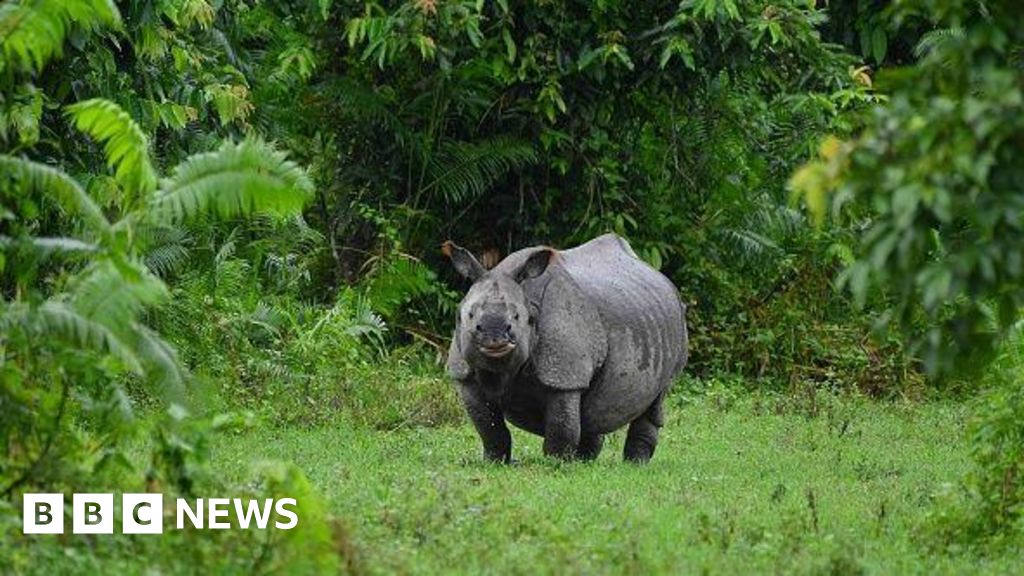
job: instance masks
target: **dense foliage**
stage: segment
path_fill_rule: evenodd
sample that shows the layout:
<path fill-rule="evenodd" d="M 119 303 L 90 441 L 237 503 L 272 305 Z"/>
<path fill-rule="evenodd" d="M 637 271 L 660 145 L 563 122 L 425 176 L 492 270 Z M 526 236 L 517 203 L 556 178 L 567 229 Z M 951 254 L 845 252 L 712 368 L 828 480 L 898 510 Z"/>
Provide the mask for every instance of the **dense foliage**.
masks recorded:
<path fill-rule="evenodd" d="M 825 132 L 845 133 L 859 124 L 859 112 L 876 100 L 867 71 L 839 47 L 823 41 L 817 28 L 828 15 L 804 2 L 710 2 L 556 3 L 528 5 L 423 2 L 367 6 L 363 14 L 345 21 L 344 45 L 329 31 L 312 39 L 336 59 L 322 66 L 307 88 L 310 107 L 303 109 L 305 148 L 325 149 L 334 162 L 311 219 L 332 243 L 338 284 L 352 278 L 364 260 L 353 247 L 374 252 L 406 252 L 444 269 L 435 246 L 451 237 L 494 260 L 521 246 L 537 243 L 570 246 L 609 230 L 629 238 L 640 255 L 678 282 L 692 306 L 695 344 L 692 369 L 706 375 L 726 370 L 787 383 L 809 380 L 882 391 L 893 387 L 901 372 L 890 347 L 867 341 L 844 305 L 831 297 L 830 275 L 848 249 L 842 238 L 815 232 L 787 202 L 785 179 Z M 399 313 L 401 323 L 445 334 L 451 302 L 426 293 L 442 316 L 423 305 Z M 381 239 L 382 218 L 399 236 Z M 347 11 L 338 7 L 325 25 Z"/>
<path fill-rule="evenodd" d="M 897 19 L 908 20 L 925 16 L 939 20 L 942 26 L 924 35 L 915 49 L 919 58 L 916 66 L 894 70 L 881 79 L 892 94 L 889 104 L 876 110 L 865 132 L 847 145 L 833 140 L 822 147 L 823 159 L 798 173 L 793 182 L 807 194 L 808 203 L 822 213 L 826 211 L 825 191 L 834 187 L 830 210 L 839 220 L 856 222 L 864 228 L 856 251 L 859 260 L 844 272 L 843 281 L 862 303 L 872 290 L 884 290 L 894 301 L 883 321 L 901 324 L 917 334 L 917 350 L 931 371 L 942 372 L 991 351 L 998 337 L 1015 322 L 1023 297 L 1024 254 L 1021 247 L 1024 172 L 1018 158 L 1024 150 L 1024 52 L 1024 34 L 1018 25 L 1018 6 L 1013 2 L 986 3 L 984 9 L 940 1 L 907 3 L 896 12 Z"/>

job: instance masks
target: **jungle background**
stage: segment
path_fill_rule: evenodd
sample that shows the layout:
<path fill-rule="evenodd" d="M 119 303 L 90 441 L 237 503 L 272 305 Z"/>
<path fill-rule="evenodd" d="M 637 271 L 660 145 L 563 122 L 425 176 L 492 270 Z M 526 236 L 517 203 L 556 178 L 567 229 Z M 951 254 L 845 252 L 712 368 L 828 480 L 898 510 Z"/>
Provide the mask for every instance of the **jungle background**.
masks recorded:
<path fill-rule="evenodd" d="M 1024 11 L 1016 0 L 883 0 L 481 1 L 4 0 L 0 13 L 0 571 L 18 573 L 125 571 L 129 573 L 748 572 L 816 573 L 1013 571 L 1024 543 L 1024 389 L 1018 319 L 1024 291 Z M 439 244 L 454 239 L 492 265 L 517 248 L 540 243 L 567 248 L 610 230 L 628 239 L 641 257 L 674 281 L 688 305 L 692 360 L 673 393 L 663 446 L 648 469 L 620 464 L 614 443 L 594 465 L 544 460 L 532 439 L 517 435 L 515 467 L 486 466 L 442 366 L 463 283 L 445 262 Z M 21 535 L 21 493 L 101 491 L 299 497 L 301 525 L 294 531 L 174 531 L 161 538 Z"/>

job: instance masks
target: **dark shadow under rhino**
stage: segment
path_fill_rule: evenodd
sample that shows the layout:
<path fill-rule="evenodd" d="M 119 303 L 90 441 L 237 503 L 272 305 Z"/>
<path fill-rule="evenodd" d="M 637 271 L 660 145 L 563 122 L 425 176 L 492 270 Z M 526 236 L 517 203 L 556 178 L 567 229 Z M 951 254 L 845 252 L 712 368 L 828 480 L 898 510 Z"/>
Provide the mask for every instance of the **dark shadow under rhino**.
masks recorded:
<path fill-rule="evenodd" d="M 511 437 L 505 421 L 544 437 L 544 453 L 562 457 L 596 458 L 602 448 L 603 435 L 629 424 L 624 451 L 626 460 L 647 461 L 653 455 L 663 421 L 663 400 L 672 382 L 687 363 L 687 334 L 684 307 L 672 282 L 638 258 L 625 240 L 609 233 L 571 250 L 559 251 L 544 247 L 531 247 L 513 253 L 487 272 L 469 252 L 449 242 L 443 246 L 459 273 L 474 282 L 462 302 L 448 357 L 448 371 L 457 383 L 467 411 L 482 440 L 486 458 L 508 462 L 511 458 Z"/>

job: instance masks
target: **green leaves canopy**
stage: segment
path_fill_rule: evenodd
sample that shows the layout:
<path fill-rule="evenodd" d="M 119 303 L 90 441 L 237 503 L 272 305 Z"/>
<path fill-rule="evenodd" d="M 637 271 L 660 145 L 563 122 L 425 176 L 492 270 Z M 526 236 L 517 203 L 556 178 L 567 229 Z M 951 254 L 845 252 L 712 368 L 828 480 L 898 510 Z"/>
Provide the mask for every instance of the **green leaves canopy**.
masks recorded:
<path fill-rule="evenodd" d="M 849 145 L 823 147 L 822 159 L 806 167 L 793 181 L 821 217 L 827 208 L 820 195 L 830 188 L 833 192 L 833 213 L 865 222 L 857 259 L 841 278 L 861 303 L 878 294 L 892 304 L 879 320 L 901 324 L 930 371 L 941 374 L 957 367 L 976 368 L 1018 316 L 1024 301 L 1024 163 L 1024 69 L 1020 65 L 1024 42 L 1024 30 L 1019 25 L 1019 2 L 989 2 L 986 9 L 943 0 L 920 0 L 902 5 L 900 17 L 943 15 L 948 32 L 925 34 L 915 52 L 922 58 L 918 64 L 889 74 L 893 95 L 888 105 L 878 109 L 865 133 Z"/>

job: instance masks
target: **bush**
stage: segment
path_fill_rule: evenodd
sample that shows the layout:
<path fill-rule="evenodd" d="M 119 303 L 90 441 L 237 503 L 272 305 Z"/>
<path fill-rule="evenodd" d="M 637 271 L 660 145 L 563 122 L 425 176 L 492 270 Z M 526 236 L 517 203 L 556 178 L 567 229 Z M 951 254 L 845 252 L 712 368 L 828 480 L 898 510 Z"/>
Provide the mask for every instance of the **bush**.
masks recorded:
<path fill-rule="evenodd" d="M 975 417 L 969 424 L 968 433 L 974 467 L 960 487 L 951 488 L 941 495 L 934 514 L 934 528 L 941 545 L 949 547 L 983 545 L 1024 545 L 1024 336 L 1019 327 L 1012 337 L 1005 343 L 985 379 L 987 390 L 976 402 Z"/>

